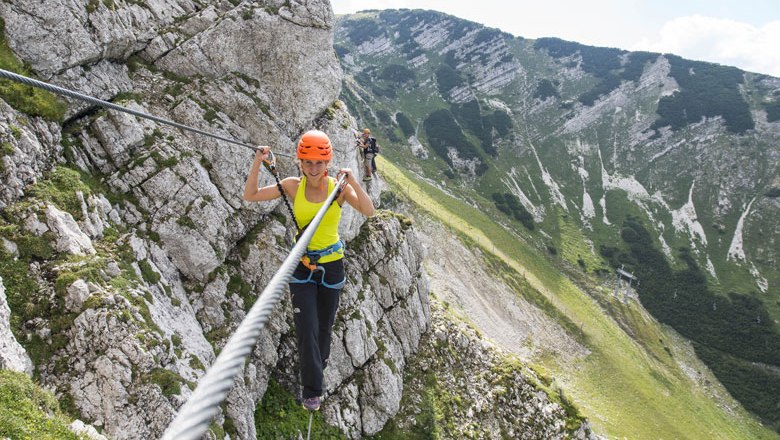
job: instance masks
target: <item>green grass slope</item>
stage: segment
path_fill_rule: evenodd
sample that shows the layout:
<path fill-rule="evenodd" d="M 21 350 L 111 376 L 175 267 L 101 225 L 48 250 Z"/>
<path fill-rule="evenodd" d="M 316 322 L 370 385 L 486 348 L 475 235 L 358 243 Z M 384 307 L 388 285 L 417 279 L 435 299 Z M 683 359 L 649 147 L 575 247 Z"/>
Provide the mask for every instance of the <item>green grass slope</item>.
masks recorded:
<path fill-rule="evenodd" d="M 379 169 L 393 191 L 402 194 L 456 233 L 463 235 L 489 253 L 504 261 L 509 268 L 525 276 L 528 282 L 564 315 L 581 327 L 590 355 L 574 363 L 562 363 L 553 358 L 535 360 L 553 374 L 561 386 L 590 420 L 598 433 L 612 437 L 639 439 L 673 438 L 678 439 L 779 439 L 778 434 L 763 426 L 733 401 L 695 357 L 682 339 L 673 331 L 660 325 L 635 302 L 623 304 L 612 298 L 610 290 L 600 286 L 593 280 L 579 274 L 575 282 L 562 272 L 560 261 L 551 261 L 530 244 L 523 241 L 481 211 L 398 168 L 386 160 L 379 158 Z"/>

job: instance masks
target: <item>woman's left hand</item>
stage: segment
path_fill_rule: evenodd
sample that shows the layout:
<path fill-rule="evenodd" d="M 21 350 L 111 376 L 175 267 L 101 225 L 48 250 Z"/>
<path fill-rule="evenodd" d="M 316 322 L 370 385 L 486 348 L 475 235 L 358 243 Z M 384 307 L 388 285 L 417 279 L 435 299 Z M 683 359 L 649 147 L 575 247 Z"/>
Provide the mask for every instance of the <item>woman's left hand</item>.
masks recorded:
<path fill-rule="evenodd" d="M 343 168 L 338 171 L 337 176 L 336 175 L 337 181 L 343 175 L 347 176 L 345 182 L 351 184 L 355 183 L 356 182 L 355 177 L 353 171 L 349 168 Z"/>
<path fill-rule="evenodd" d="M 349 204 L 363 215 L 367 217 L 374 215 L 375 209 L 369 196 L 357 181 L 353 172 L 350 168 L 341 168 L 337 174 L 337 179 L 340 179 L 342 175 L 346 177 L 343 189 L 345 190 L 341 195 Z"/>

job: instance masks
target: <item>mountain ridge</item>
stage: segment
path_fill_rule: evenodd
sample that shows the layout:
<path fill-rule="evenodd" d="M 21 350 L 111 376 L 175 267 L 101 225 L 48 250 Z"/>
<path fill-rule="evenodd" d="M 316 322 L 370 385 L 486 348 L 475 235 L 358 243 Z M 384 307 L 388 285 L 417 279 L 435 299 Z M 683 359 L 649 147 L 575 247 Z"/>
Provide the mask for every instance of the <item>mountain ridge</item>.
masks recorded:
<path fill-rule="evenodd" d="M 645 266 L 638 294 L 656 315 L 690 337 L 727 351 L 752 346 L 754 351 L 778 334 L 779 301 L 775 273 L 778 201 L 772 194 L 778 172 L 778 124 L 771 114 L 780 82 L 766 75 L 746 73 L 732 67 L 685 60 L 676 56 L 591 47 L 554 38 L 527 40 L 434 11 L 385 10 L 340 17 L 337 21 L 335 45 L 346 74 L 342 98 L 363 125 L 375 128 L 389 158 L 448 192 L 457 191 L 483 209 L 492 211 L 538 249 L 608 282 L 607 274 L 622 264 L 634 272 Z M 747 404 L 766 401 L 759 388 L 775 389 L 777 377 L 762 373 L 762 384 L 747 390 L 730 383 L 728 388 Z M 670 265 L 666 270 L 645 258 L 648 249 L 655 248 Z M 733 342 L 743 328 L 768 335 Z M 772 421 L 772 404 L 756 410 Z M 684 313 L 662 305 L 664 301 L 677 301 Z M 671 282 L 653 285 L 663 269 Z M 721 380 L 729 376 L 724 361 L 717 373 Z M 746 369 L 733 372 L 747 383 Z M 504 115 L 511 123 L 498 123 L 495 114 Z M 736 317 L 755 312 L 753 322 Z M 768 343 L 769 359 L 779 349 Z M 637 244 L 635 232 L 649 237 Z M 643 225 L 627 231 L 626 222 Z M 684 289 L 689 295 L 679 297 L 676 289 Z M 724 331 L 710 325 L 727 324 Z M 709 301 L 709 309 L 696 303 Z"/>
<path fill-rule="evenodd" d="M 0 426 L 5 437 L 45 437 L 66 432 L 59 416 L 49 430 L 43 410 L 59 415 L 53 400 L 74 421 L 69 430 L 87 433 L 92 440 L 160 437 L 286 256 L 294 237 L 281 202 L 246 204 L 240 195 L 251 159 L 251 151 L 129 116 L 0 81 L 0 175 L 4 181 L 0 198 L 0 345 L 14 347 L 15 357 L 0 351 L 0 366 L 25 372 L 8 378 L 13 386 L 0 389 Z M 102 99 L 242 141 L 274 145 L 281 175 L 296 174 L 295 145 L 301 133 L 315 127 L 328 133 L 335 149 L 333 165 L 363 172 L 352 129 L 356 123 L 338 97 L 342 73 L 332 47 L 333 14 L 327 1 L 313 0 L 302 3 L 173 0 L 54 2 L 15 0 L 0 3 L 4 25 L 0 51 L 0 66 Z M 443 380 L 423 382 L 431 397 L 421 411 L 435 416 L 455 402 L 468 402 L 456 412 L 470 417 L 468 393 L 487 397 L 494 386 L 511 403 L 479 416 L 493 434 L 505 427 L 520 436 L 597 438 L 575 410 L 527 369 L 491 364 L 507 362 L 483 341 L 431 318 L 427 279 L 421 268 L 423 254 L 411 218 L 385 210 L 368 220 L 346 209 L 338 232 L 347 244 L 347 282 L 342 294 L 326 376 L 327 389 L 322 409 L 314 418 L 315 430 L 342 438 L 362 438 L 376 434 L 399 410 L 406 376 L 419 351 L 448 354 L 459 348 L 471 350 L 470 366 L 491 372 L 459 393 L 462 374 L 457 358 L 436 364 Z M 230 392 L 206 428 L 206 438 L 299 437 L 309 416 L 295 401 L 299 383 L 290 298 L 284 296 L 271 316 Z M 381 178 L 366 188 L 375 204 L 380 204 Z M 41 393 L 46 405 L 30 405 L 17 412 L 14 403 L 38 400 Z M 480 408 L 496 408 L 502 401 L 479 399 Z M 259 184 L 271 184 L 275 179 L 263 170 Z M 442 328 L 433 339 L 428 331 L 434 323 Z M 457 392 L 433 393 L 444 386 Z M 438 415 L 427 419 L 436 430 Z M 463 429 L 475 432 L 469 419 Z"/>

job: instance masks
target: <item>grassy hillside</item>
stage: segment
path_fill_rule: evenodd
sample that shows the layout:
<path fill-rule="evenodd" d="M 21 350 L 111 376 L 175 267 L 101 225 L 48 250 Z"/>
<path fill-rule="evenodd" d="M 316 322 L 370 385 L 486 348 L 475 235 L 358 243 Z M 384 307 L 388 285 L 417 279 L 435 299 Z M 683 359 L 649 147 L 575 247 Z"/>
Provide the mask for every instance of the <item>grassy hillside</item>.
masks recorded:
<path fill-rule="evenodd" d="M 780 378 L 776 340 L 780 337 L 780 273 L 776 269 L 780 185 L 777 158 L 780 133 L 775 110 L 780 90 L 776 79 L 744 72 L 736 68 L 682 59 L 673 55 L 593 47 L 552 38 L 529 40 L 433 11 L 386 10 L 340 17 L 333 40 L 346 74 L 342 98 L 361 124 L 372 128 L 389 159 L 446 192 L 458 191 L 462 198 L 544 254 L 553 255 L 575 269 L 569 276 L 609 277 L 622 265 L 645 280 L 637 290 L 650 313 L 692 341 L 699 355 L 738 401 L 780 432 Z M 648 239 L 638 245 L 634 240 L 634 223 L 640 225 Z"/>
<path fill-rule="evenodd" d="M 385 159 L 379 158 L 380 171 L 394 192 L 401 194 L 456 233 L 462 234 L 486 252 L 497 257 L 518 274 L 523 274 L 528 282 L 564 315 L 581 327 L 590 355 L 577 362 L 565 364 L 553 358 L 537 359 L 538 363 L 550 371 L 593 424 L 596 432 L 613 437 L 640 439 L 670 438 L 683 439 L 776 439 L 780 436 L 760 424 L 731 399 L 693 355 L 692 351 L 674 331 L 658 324 L 637 302 L 621 303 L 611 296 L 611 291 L 590 278 L 579 276 L 575 283 L 562 272 L 563 262 L 558 259 L 549 260 L 533 245 L 523 241 L 515 234 L 498 224 L 487 214 L 421 180 L 410 172 L 401 170 Z"/>

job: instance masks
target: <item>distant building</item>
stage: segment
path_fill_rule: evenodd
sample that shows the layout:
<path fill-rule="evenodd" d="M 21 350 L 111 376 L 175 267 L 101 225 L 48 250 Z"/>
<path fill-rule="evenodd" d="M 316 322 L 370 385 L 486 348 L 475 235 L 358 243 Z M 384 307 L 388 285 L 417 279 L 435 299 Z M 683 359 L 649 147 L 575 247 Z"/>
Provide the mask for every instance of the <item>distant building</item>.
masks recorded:
<path fill-rule="evenodd" d="M 622 293 L 622 297 L 621 301 L 626 303 L 629 292 L 629 290 L 633 288 L 632 284 L 636 281 L 636 285 L 639 285 L 639 279 L 633 274 L 625 270 L 622 264 L 621 267 L 616 270 L 617 278 L 614 293 L 616 297 L 620 298 L 620 294 Z"/>

